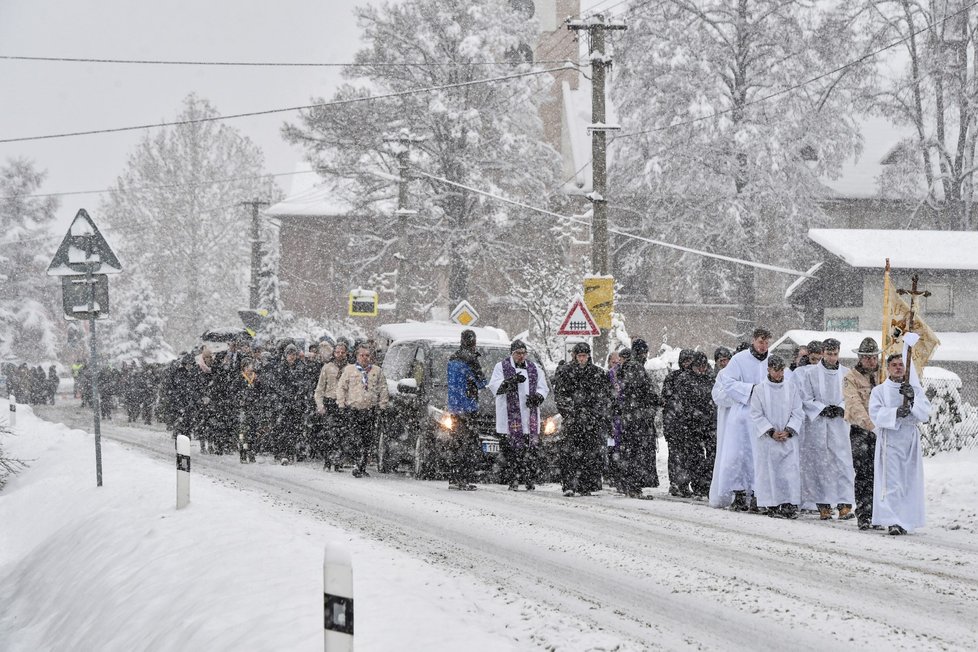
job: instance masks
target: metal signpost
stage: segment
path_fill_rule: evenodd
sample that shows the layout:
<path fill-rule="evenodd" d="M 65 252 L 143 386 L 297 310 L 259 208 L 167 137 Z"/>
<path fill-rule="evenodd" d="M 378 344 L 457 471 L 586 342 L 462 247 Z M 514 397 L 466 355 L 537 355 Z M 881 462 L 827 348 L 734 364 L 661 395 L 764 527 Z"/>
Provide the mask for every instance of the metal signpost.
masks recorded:
<path fill-rule="evenodd" d="M 102 486 L 102 475 L 100 433 L 100 399 L 98 389 L 98 370 L 96 320 L 109 318 L 107 275 L 121 273 L 122 268 L 117 258 L 85 209 L 80 208 L 47 270 L 48 276 L 62 276 L 63 302 L 65 318 L 69 320 L 90 320 L 90 352 L 89 369 L 91 376 L 96 462 L 97 486 Z"/>

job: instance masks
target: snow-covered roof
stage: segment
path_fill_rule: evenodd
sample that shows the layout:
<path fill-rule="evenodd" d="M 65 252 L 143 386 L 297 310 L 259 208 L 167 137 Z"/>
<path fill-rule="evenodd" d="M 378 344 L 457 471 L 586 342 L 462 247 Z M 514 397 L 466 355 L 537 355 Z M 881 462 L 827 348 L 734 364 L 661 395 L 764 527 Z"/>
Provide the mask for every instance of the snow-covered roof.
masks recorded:
<path fill-rule="evenodd" d="M 504 330 L 493 327 L 468 327 L 449 322 L 407 322 L 403 323 L 386 324 L 377 328 L 377 338 L 389 341 L 420 339 L 443 341 L 451 341 L 457 344 L 463 330 L 470 329 L 476 332 L 477 343 L 509 343 L 510 339 Z"/>
<path fill-rule="evenodd" d="M 786 342 L 796 345 L 802 345 L 814 340 L 823 340 L 831 337 L 841 342 L 840 357 L 844 359 L 856 359 L 856 355 L 853 351 L 857 349 L 864 338 L 871 337 L 879 344 L 881 339 L 881 332 L 877 330 L 871 331 L 835 331 L 789 330 L 769 347 L 773 349 Z M 942 332 L 935 334 L 941 343 L 935 350 L 931 362 L 978 362 L 978 332 Z"/>
<path fill-rule="evenodd" d="M 978 257 L 974 253 L 978 248 L 978 231 L 926 231 L 855 229 L 810 229 L 808 233 L 809 238 L 853 267 L 883 269 L 888 257 L 893 267 L 904 269 L 945 269 L 978 270 Z"/>
<path fill-rule="evenodd" d="M 339 196 L 336 184 L 331 182 L 322 182 L 321 178 L 315 177 L 320 183 L 295 191 L 283 200 L 271 206 L 265 211 L 266 215 L 273 217 L 342 217 L 350 215 L 353 211 L 353 207 L 346 201 Z M 297 186 L 294 180 L 293 189 Z M 307 177 L 310 175 L 301 175 Z"/>

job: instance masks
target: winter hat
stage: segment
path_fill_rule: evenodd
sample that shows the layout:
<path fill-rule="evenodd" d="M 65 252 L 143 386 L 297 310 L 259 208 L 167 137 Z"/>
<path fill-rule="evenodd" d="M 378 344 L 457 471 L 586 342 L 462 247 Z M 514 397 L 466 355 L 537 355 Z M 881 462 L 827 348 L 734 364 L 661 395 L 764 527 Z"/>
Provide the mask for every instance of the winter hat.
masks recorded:
<path fill-rule="evenodd" d="M 695 351 L 691 349 L 687 349 L 683 348 L 685 349 L 681 349 L 678 359 L 678 364 L 680 368 L 683 368 L 685 363 L 691 363 L 693 355 Z"/>
<path fill-rule="evenodd" d="M 881 352 L 875 340 L 871 337 L 867 337 L 862 340 L 858 349 L 854 349 L 853 352 L 860 356 L 878 356 Z"/>
<path fill-rule="evenodd" d="M 288 344 L 284 349 L 284 355 L 288 355 L 292 353 L 298 354 L 298 348 L 293 344 Z"/>
<path fill-rule="evenodd" d="M 713 356 L 715 362 L 721 359 L 728 359 L 732 358 L 732 352 L 728 348 L 721 346 L 716 349 Z"/>
<path fill-rule="evenodd" d="M 840 350 L 841 344 L 839 340 L 832 338 L 828 338 L 823 341 L 823 351 L 836 351 Z"/>
<path fill-rule="evenodd" d="M 474 348 L 476 345 L 476 335 L 474 331 L 470 329 L 466 329 L 461 332 L 460 343 L 462 348 Z"/>
<path fill-rule="evenodd" d="M 630 348 L 624 348 L 619 351 L 619 356 L 623 362 L 631 359 L 632 352 Z"/>
<path fill-rule="evenodd" d="M 647 354 L 649 350 L 649 346 L 642 338 L 637 338 L 632 341 L 632 345 L 631 350 L 634 355 L 638 355 Z"/>
<path fill-rule="evenodd" d="M 704 352 L 698 351 L 693 351 L 691 357 L 691 367 L 708 366 L 708 360 L 707 356 Z"/>
<path fill-rule="evenodd" d="M 522 350 L 524 352 L 526 352 L 527 348 L 525 343 L 521 340 L 517 339 L 511 343 L 510 349 L 511 353 Z"/>
<path fill-rule="evenodd" d="M 589 355 L 591 354 L 591 348 L 588 343 L 583 342 L 579 342 L 574 345 L 573 349 L 573 353 L 575 356 L 580 353 L 585 353 Z"/>
<path fill-rule="evenodd" d="M 785 366 L 784 360 L 780 356 L 774 355 L 768 357 L 768 368 L 775 370 L 783 370 Z"/>

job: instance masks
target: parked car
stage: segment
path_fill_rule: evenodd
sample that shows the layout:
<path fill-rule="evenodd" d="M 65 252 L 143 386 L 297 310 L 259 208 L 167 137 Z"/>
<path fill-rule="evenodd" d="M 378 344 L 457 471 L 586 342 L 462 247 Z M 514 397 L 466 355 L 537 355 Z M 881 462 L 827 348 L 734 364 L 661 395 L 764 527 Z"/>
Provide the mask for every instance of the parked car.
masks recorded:
<path fill-rule="evenodd" d="M 383 366 L 388 382 L 393 408 L 382 426 L 378 447 L 378 469 L 385 472 L 405 466 L 419 479 L 444 478 L 446 467 L 446 444 L 453 435 L 457 424 L 447 411 L 447 365 L 449 357 L 458 349 L 462 326 L 437 324 L 437 328 L 426 329 L 424 324 L 411 324 L 412 328 L 399 329 L 404 338 L 388 341 Z M 494 481 L 498 474 L 499 440 L 495 432 L 495 400 L 487 389 L 480 394 L 480 409 L 477 421 L 483 455 L 476 473 L 484 481 Z M 509 342 L 504 334 L 477 340 L 483 372 L 489 378 L 495 365 L 509 355 Z M 541 408 L 541 429 L 545 448 L 549 450 L 559 431 L 560 421 L 552 397 L 548 396 Z M 501 331 L 481 329 L 486 335 Z M 538 365 L 542 373 L 546 373 L 542 365 Z M 555 457 L 545 453 L 545 458 Z"/>

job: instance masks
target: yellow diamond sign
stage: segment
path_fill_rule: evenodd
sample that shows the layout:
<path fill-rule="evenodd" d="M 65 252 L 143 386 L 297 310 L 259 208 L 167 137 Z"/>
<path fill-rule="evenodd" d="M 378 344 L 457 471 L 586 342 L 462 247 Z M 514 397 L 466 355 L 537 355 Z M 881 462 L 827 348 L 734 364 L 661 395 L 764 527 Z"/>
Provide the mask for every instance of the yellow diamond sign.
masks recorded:
<path fill-rule="evenodd" d="M 451 318 L 453 322 L 465 326 L 472 326 L 478 319 L 479 315 L 475 310 L 466 300 L 462 300 L 451 313 Z"/>

